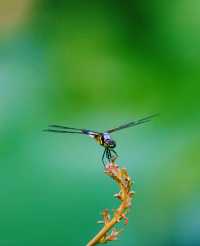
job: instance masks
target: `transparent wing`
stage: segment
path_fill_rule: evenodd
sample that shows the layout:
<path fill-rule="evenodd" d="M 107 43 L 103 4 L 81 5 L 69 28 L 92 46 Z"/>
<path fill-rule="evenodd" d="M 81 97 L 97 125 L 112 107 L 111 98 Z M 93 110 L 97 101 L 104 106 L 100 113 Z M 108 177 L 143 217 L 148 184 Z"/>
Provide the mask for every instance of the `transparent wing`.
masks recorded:
<path fill-rule="evenodd" d="M 53 129 L 45 129 L 42 131 L 49 132 L 62 133 L 73 133 L 82 134 L 86 134 L 88 133 L 78 132 L 69 131 L 58 129 L 59 130 Z"/>
<path fill-rule="evenodd" d="M 48 132 L 63 133 L 69 133 L 84 134 L 92 136 L 99 135 L 99 133 L 98 132 L 85 129 L 75 128 L 65 126 L 57 125 L 49 125 L 47 129 L 45 129 L 43 130 Z"/>
<path fill-rule="evenodd" d="M 122 125 L 118 127 L 107 130 L 107 131 L 105 132 L 112 133 L 119 130 L 131 127 L 142 124 L 148 122 L 153 118 L 159 115 L 160 114 L 154 114 L 149 116 L 148 116 L 144 118 L 130 122 Z"/>

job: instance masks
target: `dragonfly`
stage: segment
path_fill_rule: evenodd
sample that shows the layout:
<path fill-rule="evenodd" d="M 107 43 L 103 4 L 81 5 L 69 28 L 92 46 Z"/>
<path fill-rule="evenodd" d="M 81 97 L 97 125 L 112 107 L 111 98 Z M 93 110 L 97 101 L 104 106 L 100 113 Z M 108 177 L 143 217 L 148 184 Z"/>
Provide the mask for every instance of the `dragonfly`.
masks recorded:
<path fill-rule="evenodd" d="M 49 125 L 47 129 L 43 130 L 47 132 L 57 133 L 61 133 L 66 134 L 64 133 L 86 135 L 94 139 L 97 143 L 103 147 L 104 147 L 104 149 L 102 157 L 102 162 L 105 168 L 105 161 L 107 160 L 110 162 L 115 160 L 118 156 L 117 152 L 115 151 L 116 145 L 116 141 L 112 139 L 111 135 L 110 134 L 127 128 L 132 127 L 143 124 L 147 122 L 152 121 L 150 120 L 158 115 L 159 114 L 153 114 L 146 117 L 124 124 L 121 125 L 117 127 L 109 129 L 103 132 L 96 131 L 80 128 L 75 128 L 66 126 L 58 125 Z"/>

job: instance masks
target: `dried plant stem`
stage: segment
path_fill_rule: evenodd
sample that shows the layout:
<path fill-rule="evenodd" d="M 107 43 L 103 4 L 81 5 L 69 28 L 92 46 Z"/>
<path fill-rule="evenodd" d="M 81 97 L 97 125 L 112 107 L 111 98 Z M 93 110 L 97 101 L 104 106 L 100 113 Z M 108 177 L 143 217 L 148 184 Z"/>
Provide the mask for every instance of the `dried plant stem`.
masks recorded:
<path fill-rule="evenodd" d="M 118 223 L 117 219 L 114 217 L 116 216 L 114 216 L 111 221 L 106 224 L 98 233 L 87 245 L 87 246 L 91 246 L 95 245 L 101 241 L 101 237 L 102 239 L 108 231 L 110 231 L 111 228 L 117 223 Z M 120 205 L 119 209 L 117 210 L 119 214 L 122 210 L 123 212 L 123 205 L 124 204 Z"/>
<path fill-rule="evenodd" d="M 132 186 L 132 182 L 125 168 L 120 168 L 114 163 L 109 163 L 105 168 L 105 173 L 109 176 L 113 178 L 117 183 L 120 188 L 120 192 L 114 196 L 119 199 L 121 202 L 120 206 L 116 209 L 112 218 L 113 219 L 110 219 L 110 215 L 107 209 L 103 211 L 102 215 L 104 220 L 100 222 L 105 224 L 104 225 L 104 226 L 96 235 L 87 245 L 87 246 L 91 246 L 95 245 L 99 243 L 105 243 L 109 241 L 112 241 L 117 239 L 117 237 L 121 231 L 122 230 L 118 231 L 115 229 L 112 230 L 113 226 L 121 221 L 121 219 L 125 219 L 125 224 L 129 223 L 128 222 L 128 218 L 126 216 L 128 209 L 131 205 L 131 203 L 132 197 L 134 193 L 135 192 L 131 191 Z M 108 236 L 108 232 L 112 229 L 110 234 Z"/>

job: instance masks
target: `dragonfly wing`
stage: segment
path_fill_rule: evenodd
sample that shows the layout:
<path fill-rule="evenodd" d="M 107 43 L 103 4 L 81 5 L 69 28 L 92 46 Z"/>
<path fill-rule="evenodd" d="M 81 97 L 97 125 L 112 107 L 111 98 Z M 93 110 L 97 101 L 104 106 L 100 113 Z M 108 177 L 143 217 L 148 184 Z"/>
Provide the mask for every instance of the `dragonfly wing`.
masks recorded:
<path fill-rule="evenodd" d="M 111 133 L 115 132 L 116 131 L 130 127 L 131 127 L 142 124 L 148 122 L 154 117 L 158 116 L 158 114 L 155 114 L 148 116 L 144 118 L 130 122 L 122 125 L 118 127 L 107 130 L 106 132 Z"/>
<path fill-rule="evenodd" d="M 83 132 L 80 132 L 70 131 L 59 129 L 51 129 L 47 128 L 49 129 L 45 129 L 42 131 L 49 132 L 62 133 L 72 133 L 83 134 L 87 134 Z"/>
<path fill-rule="evenodd" d="M 66 129 L 70 130 L 81 131 L 85 129 L 75 128 L 70 127 L 59 125 L 52 124 L 54 125 L 50 125 L 47 127 L 55 128 Z"/>
<path fill-rule="evenodd" d="M 98 134 L 97 132 L 85 129 L 75 128 L 69 127 L 58 125 L 49 125 L 48 127 L 50 128 L 43 130 L 46 131 L 50 132 L 63 133 L 71 133 L 84 134 L 92 136 L 94 136 Z"/>

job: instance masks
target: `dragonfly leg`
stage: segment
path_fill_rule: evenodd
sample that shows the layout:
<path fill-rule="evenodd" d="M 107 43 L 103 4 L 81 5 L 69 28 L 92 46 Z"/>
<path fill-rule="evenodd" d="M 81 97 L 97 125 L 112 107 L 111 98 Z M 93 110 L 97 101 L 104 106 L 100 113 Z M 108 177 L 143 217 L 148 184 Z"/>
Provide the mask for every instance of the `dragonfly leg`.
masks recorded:
<path fill-rule="evenodd" d="M 105 147 L 102 157 L 102 162 L 104 166 L 105 168 L 105 165 L 104 158 L 106 153 L 106 149 Z"/>
<path fill-rule="evenodd" d="M 109 151 L 114 153 L 114 156 L 111 156 L 111 159 L 115 161 L 118 157 L 118 156 L 117 152 L 113 149 L 112 149 Z"/>
<path fill-rule="evenodd" d="M 109 152 L 108 148 L 105 149 L 106 153 L 106 157 L 109 162 Z"/>
<path fill-rule="evenodd" d="M 113 159 L 112 158 L 111 152 L 109 148 L 107 148 L 107 158 L 109 162 Z"/>
<path fill-rule="evenodd" d="M 106 147 L 105 152 L 107 160 L 109 158 L 108 155 L 108 149 Z"/>

